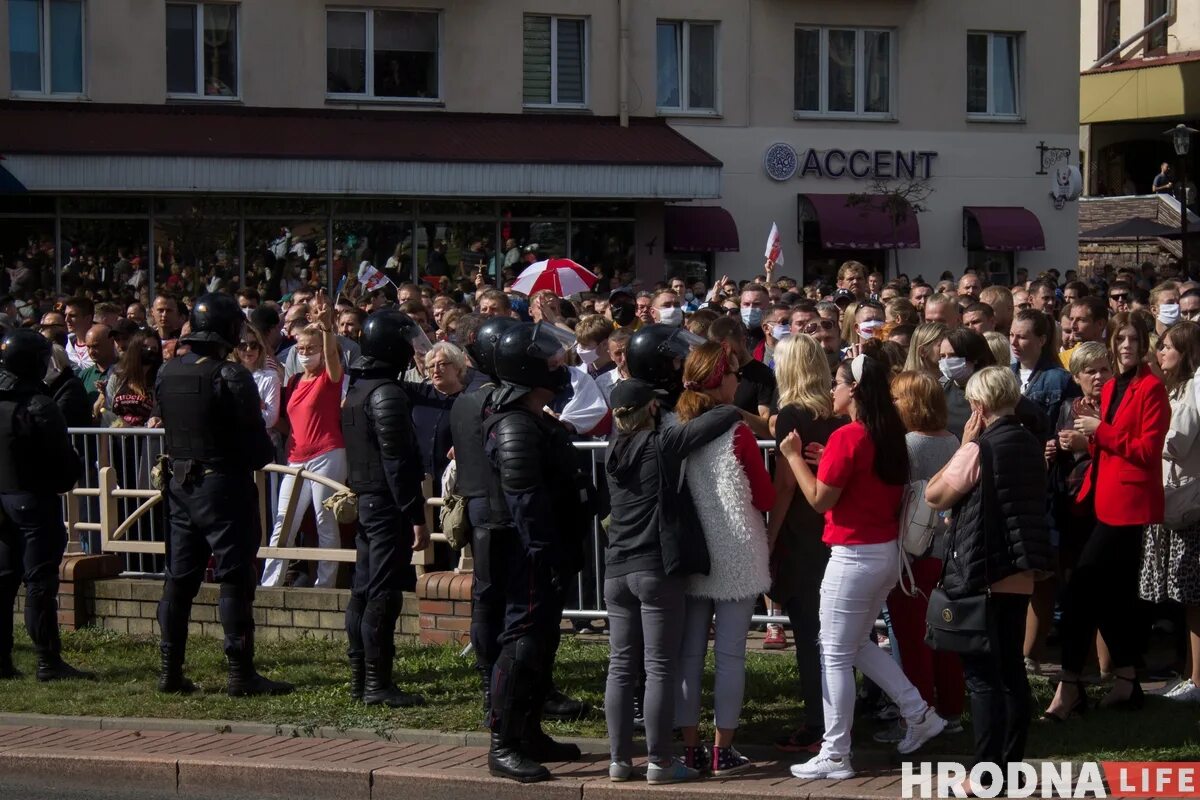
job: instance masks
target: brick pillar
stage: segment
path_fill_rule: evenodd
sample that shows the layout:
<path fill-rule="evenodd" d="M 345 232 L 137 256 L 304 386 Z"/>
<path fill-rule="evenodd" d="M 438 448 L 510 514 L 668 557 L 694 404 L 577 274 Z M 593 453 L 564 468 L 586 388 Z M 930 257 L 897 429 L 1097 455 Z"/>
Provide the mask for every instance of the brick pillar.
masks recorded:
<path fill-rule="evenodd" d="M 420 643 L 425 644 L 440 644 L 453 643 L 463 646 L 470 641 L 469 636 L 471 616 L 471 592 L 473 581 L 473 573 L 434 572 L 421 575 L 417 582 L 415 593 L 419 601 L 420 625 Z"/>
<path fill-rule="evenodd" d="M 80 553 L 66 553 L 60 565 L 58 603 L 58 622 L 63 629 L 74 630 L 86 626 L 91 621 L 92 611 L 84 589 L 90 582 L 119 576 L 123 568 L 122 559 L 116 554 L 89 555 Z"/>

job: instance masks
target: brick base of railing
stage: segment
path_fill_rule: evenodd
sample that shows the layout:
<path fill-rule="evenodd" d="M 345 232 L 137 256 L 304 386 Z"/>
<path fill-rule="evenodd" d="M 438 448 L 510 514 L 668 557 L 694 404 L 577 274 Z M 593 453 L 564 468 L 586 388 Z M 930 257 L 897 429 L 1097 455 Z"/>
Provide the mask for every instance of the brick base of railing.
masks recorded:
<path fill-rule="evenodd" d="M 415 593 L 419 602 L 420 626 L 419 639 L 422 644 L 442 644 L 453 643 L 464 646 L 470 639 L 472 573 L 432 572 L 418 578 Z"/>
<path fill-rule="evenodd" d="M 115 577 L 124 569 L 123 560 L 115 554 L 89 555 L 81 553 L 69 553 L 64 556 L 59 569 L 58 619 L 60 627 L 69 630 L 74 630 L 90 624 L 91 614 L 88 596 L 95 582 Z M 23 626 L 24 592 L 20 591 L 18 595 L 14 613 L 15 625 Z"/>

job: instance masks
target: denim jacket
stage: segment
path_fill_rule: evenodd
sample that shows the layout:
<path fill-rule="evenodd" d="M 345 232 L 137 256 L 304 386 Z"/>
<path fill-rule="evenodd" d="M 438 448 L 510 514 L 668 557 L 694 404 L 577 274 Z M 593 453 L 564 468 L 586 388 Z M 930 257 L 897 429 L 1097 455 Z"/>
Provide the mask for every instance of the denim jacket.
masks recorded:
<path fill-rule="evenodd" d="M 1051 421 L 1058 421 L 1062 403 L 1080 394 L 1079 388 L 1071 378 L 1070 373 L 1063 369 L 1055 357 L 1044 357 L 1039 361 L 1023 391 L 1024 396 L 1039 406 Z M 1014 362 L 1011 367 L 1015 375 L 1020 378 L 1020 362 Z"/>

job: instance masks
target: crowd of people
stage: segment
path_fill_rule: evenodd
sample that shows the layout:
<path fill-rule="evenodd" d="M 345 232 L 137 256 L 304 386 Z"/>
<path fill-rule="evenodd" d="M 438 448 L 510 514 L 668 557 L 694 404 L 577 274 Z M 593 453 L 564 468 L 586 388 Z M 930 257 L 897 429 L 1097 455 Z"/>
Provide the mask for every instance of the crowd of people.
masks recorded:
<path fill-rule="evenodd" d="M 600 570 L 612 652 L 605 700 L 615 782 L 634 778 L 632 731 L 645 725 L 651 784 L 733 774 L 751 766 L 734 745 L 744 694 L 746 645 L 756 607 L 788 619 L 806 724 L 779 739 L 780 750 L 812 756 L 791 770 L 799 778 L 848 778 L 859 672 L 887 698 L 872 710 L 895 722 L 874 736 L 909 754 L 942 733 L 960 731 L 968 698 L 977 759 L 1002 764 L 1022 759 L 1033 710 L 1027 675 L 1040 672 L 1049 636 L 1061 642 L 1063 670 L 1044 719 L 1065 724 L 1088 708 L 1083 676 L 1093 652 L 1112 685 L 1101 705 L 1138 709 L 1145 698 L 1138 677 L 1156 604 L 1177 604 L 1187 636 L 1171 701 L 1200 702 L 1200 285 L 1170 266 L 1110 270 L 1081 280 L 1074 269 L 990 284 L 981 272 L 889 280 L 849 260 L 829 285 L 780 277 L 771 261 L 755 279 L 707 284 L 676 277 L 648 288 L 622 272 L 602 291 L 566 299 L 544 290 L 527 297 L 483 283 L 457 296 L 408 282 L 350 297 L 301 286 L 274 302 L 247 288 L 235 296 L 246 322 L 224 355 L 250 373 L 276 460 L 349 486 L 385 478 L 354 470 L 364 422 L 345 410 L 368 365 L 396 380 L 411 424 L 411 456 L 437 486 L 452 463 L 466 505 L 476 571 L 472 632 L 493 739 L 492 771 L 524 782 L 546 778 L 537 754 L 564 754 L 540 729 L 541 709 L 570 702 L 549 679 L 568 578 L 583 568 Z M 162 424 L 155 386 L 161 369 L 193 349 L 187 303 L 164 292 L 147 309 L 69 297 L 27 322 L 54 344 L 45 382 L 69 425 L 154 426 Z M 314 512 L 316 541 L 324 548 L 342 540 L 324 484 L 283 480 L 271 546 L 294 542 L 302 514 L 283 527 L 291 493 Z M 396 362 L 366 342 L 373 322 L 399 314 L 427 342 Z M 316 564 L 310 576 L 271 558 L 256 577 L 264 584 L 338 585 L 334 562 Z M 703 664 L 711 638 L 716 659 L 711 748 L 701 735 Z M 604 561 L 585 565 L 581 506 L 604 520 Z M 602 481 L 587 487 L 591 455 L 568 446 L 580 440 L 608 440 Z M 915 545 L 911 534 L 922 509 L 937 520 Z M 763 646 L 784 648 L 787 629 L 771 624 Z M 387 693 L 391 670 L 374 694 L 394 706 L 414 700 Z M 10 298 L 0 298 L 0 313 L 19 326 Z M 764 462 L 758 439 L 774 440 L 775 458 Z M 533 487 L 569 483 L 539 500 Z M 525 608 L 508 597 L 526 580 Z M 675 728 L 682 731 L 683 751 L 672 752 Z"/>

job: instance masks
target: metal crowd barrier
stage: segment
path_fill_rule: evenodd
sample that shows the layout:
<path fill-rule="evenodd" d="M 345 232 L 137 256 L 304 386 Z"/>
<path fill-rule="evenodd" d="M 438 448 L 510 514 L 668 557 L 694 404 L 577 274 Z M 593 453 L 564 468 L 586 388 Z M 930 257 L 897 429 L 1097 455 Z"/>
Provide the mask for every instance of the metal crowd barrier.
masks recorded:
<path fill-rule="evenodd" d="M 150 486 L 150 471 L 162 450 L 163 430 L 146 428 L 72 428 L 69 433 L 85 465 L 80 485 L 62 497 L 71 549 L 122 554 L 126 561 L 126 575 L 162 576 L 167 525 L 161 494 Z M 275 506 L 281 478 L 289 474 L 323 484 L 337 491 L 348 487 L 322 476 L 281 464 L 271 464 L 256 474 L 262 542 L 258 557 L 354 563 L 356 554 L 352 547 L 330 548 L 299 546 L 269 548 L 268 543 L 277 513 Z M 585 557 L 585 565 L 570 591 L 564 616 L 578 621 L 607 618 L 603 589 L 603 567 L 606 538 L 602 519 L 595 518 Z M 437 520 L 442 500 L 434 495 L 434 480 L 426 475 L 426 519 L 431 535 L 430 546 L 412 555 L 419 575 L 434 563 L 436 547 L 446 545 Z M 575 442 L 581 466 L 585 463 L 601 497 L 603 507 L 607 505 L 606 481 L 603 473 L 605 441 Z M 285 516 L 285 531 L 296 513 L 306 513 L 307 509 L 298 509 L 299 492 L 293 492 Z M 470 571 L 472 566 L 469 546 L 458 557 L 456 570 Z M 758 440 L 769 469 L 775 442 Z M 755 615 L 755 622 L 786 622 L 784 617 Z"/>

